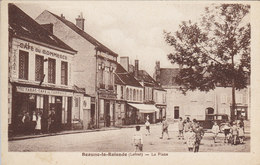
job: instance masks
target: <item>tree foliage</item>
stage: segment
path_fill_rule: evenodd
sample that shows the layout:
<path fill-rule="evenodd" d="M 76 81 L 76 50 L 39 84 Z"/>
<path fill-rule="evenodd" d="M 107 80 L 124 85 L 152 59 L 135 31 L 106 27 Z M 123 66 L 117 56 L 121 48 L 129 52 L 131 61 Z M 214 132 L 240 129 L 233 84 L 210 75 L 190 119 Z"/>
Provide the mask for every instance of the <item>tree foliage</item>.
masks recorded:
<path fill-rule="evenodd" d="M 168 59 L 174 64 L 179 64 L 181 67 L 180 71 L 176 78 L 176 82 L 181 85 L 183 90 L 193 90 L 198 89 L 202 91 L 208 91 L 215 88 L 217 86 L 221 86 L 226 87 L 231 85 L 233 80 L 235 89 L 241 89 L 245 88 L 251 71 L 250 66 L 250 31 L 249 14 L 250 6 L 241 4 L 224 4 L 220 5 L 211 5 L 210 7 L 206 7 L 200 21 L 194 23 L 190 21 L 183 22 L 179 25 L 179 29 L 174 33 L 168 32 L 164 32 L 165 39 L 168 44 L 174 48 L 174 51 L 168 55 Z"/>

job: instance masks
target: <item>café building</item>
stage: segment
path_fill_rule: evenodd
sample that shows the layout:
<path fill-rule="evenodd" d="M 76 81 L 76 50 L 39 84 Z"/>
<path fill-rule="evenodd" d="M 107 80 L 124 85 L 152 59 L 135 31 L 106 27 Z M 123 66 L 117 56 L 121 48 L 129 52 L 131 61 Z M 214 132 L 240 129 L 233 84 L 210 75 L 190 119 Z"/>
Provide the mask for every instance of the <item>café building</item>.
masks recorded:
<path fill-rule="evenodd" d="M 40 25 L 16 6 L 13 4 L 9 4 L 8 8 L 9 16 L 9 39 L 8 43 L 9 47 L 8 60 L 9 73 L 8 78 L 8 114 L 9 132 L 17 133 L 21 133 L 25 130 L 22 129 L 22 120 L 23 116 L 27 111 L 31 119 L 34 112 L 37 114 L 41 114 L 41 132 L 47 132 L 50 124 L 49 116 L 52 110 L 55 112 L 55 118 L 57 125 L 57 130 L 65 129 L 71 127 L 72 113 L 72 100 L 74 92 L 73 87 L 73 78 L 71 73 L 73 57 L 77 52 L 63 42 L 58 38 L 44 28 L 52 28 L 51 24 L 43 26 Z"/>

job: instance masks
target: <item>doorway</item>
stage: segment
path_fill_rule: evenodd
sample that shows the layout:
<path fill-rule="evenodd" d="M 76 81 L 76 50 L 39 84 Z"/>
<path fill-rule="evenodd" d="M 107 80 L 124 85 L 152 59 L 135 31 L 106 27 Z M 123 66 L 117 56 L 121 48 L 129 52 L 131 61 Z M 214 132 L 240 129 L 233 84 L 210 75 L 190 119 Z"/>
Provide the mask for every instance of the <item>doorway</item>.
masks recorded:
<path fill-rule="evenodd" d="M 55 99 L 55 110 L 57 126 L 57 131 L 60 131 L 61 130 L 62 116 L 62 97 L 60 96 L 56 96 Z"/>
<path fill-rule="evenodd" d="M 174 109 L 174 119 L 179 119 L 179 106 L 175 106 Z"/>
<path fill-rule="evenodd" d="M 105 108 L 105 126 L 108 127 L 110 126 L 110 118 L 111 120 L 110 111 L 110 104 L 107 100 Z"/>

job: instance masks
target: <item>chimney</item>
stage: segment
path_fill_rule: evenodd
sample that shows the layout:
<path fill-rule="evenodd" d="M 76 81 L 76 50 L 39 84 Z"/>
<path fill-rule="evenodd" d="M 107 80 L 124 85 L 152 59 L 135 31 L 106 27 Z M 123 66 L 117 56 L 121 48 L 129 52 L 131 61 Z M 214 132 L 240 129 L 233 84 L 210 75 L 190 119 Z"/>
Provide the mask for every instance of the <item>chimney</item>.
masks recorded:
<path fill-rule="evenodd" d="M 62 13 L 61 16 L 61 18 L 65 19 L 65 17 Z"/>
<path fill-rule="evenodd" d="M 41 24 L 42 27 L 46 30 L 53 34 L 53 24 L 51 23 L 49 24 Z"/>
<path fill-rule="evenodd" d="M 139 65 L 139 60 L 135 60 L 134 73 L 135 77 L 138 77 Z"/>
<path fill-rule="evenodd" d="M 120 63 L 123 68 L 128 72 L 129 72 L 129 57 L 120 57 Z"/>
<path fill-rule="evenodd" d="M 84 31 L 84 23 L 85 19 L 83 17 L 82 11 L 79 16 L 78 14 L 78 18 L 76 18 L 76 26 L 80 28 L 80 29 Z"/>
<path fill-rule="evenodd" d="M 153 78 L 157 81 L 156 82 L 160 83 L 160 61 L 156 61 L 155 66 L 155 70 Z"/>

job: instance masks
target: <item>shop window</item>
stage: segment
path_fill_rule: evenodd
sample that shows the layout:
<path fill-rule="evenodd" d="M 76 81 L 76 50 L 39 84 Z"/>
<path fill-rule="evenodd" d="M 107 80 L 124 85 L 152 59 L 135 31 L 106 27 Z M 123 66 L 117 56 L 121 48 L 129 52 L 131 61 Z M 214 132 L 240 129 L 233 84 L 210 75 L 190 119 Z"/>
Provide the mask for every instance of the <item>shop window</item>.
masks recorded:
<path fill-rule="evenodd" d="M 51 83 L 55 84 L 56 70 L 56 60 L 54 59 L 49 58 L 48 61 L 48 82 Z"/>
<path fill-rule="evenodd" d="M 61 84 L 64 85 L 68 85 L 68 63 L 63 61 L 61 61 Z"/>
<path fill-rule="evenodd" d="M 36 55 L 35 60 L 35 81 L 41 81 L 43 77 L 44 71 L 43 73 L 44 69 L 44 57 L 39 55 Z"/>
<path fill-rule="evenodd" d="M 21 50 L 19 52 L 19 79 L 29 80 L 28 79 L 28 61 L 29 53 Z"/>

